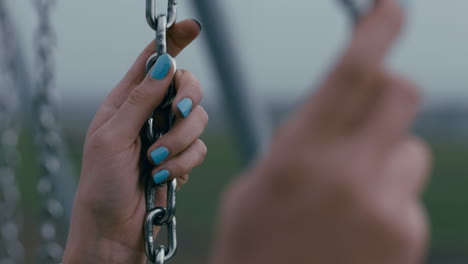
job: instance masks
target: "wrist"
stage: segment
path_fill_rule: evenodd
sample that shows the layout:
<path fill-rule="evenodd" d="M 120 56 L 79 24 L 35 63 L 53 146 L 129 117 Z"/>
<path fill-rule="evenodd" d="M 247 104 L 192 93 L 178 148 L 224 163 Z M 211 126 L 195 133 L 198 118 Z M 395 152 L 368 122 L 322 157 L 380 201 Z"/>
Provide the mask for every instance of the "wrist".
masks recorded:
<path fill-rule="evenodd" d="M 145 263 L 146 258 L 142 250 L 132 250 L 117 242 L 108 240 L 103 238 L 88 238 L 84 241 L 76 240 L 69 241 L 64 255 L 63 264 L 75 264 L 82 263 L 80 264 L 95 263 L 119 264 L 136 263 Z"/>
<path fill-rule="evenodd" d="M 126 228 L 121 226 L 115 227 L 108 225 L 101 227 L 97 224 L 95 217 L 90 216 L 85 210 L 80 210 L 75 206 L 73 219 L 71 224 L 63 260 L 62 264 L 80 264 L 95 263 L 106 263 L 110 264 L 145 263 L 146 259 L 144 251 L 143 235 L 131 234 L 125 230 Z"/>

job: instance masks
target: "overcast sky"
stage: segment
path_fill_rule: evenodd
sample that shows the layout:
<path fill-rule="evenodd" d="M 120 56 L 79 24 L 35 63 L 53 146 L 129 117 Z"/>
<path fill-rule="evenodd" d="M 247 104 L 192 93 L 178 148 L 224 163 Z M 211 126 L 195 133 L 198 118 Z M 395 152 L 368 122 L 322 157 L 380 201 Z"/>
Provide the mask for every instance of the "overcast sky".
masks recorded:
<path fill-rule="evenodd" d="M 222 2 L 225 8 L 226 18 L 235 37 L 239 55 L 252 86 L 254 96 L 261 97 L 266 95 L 291 100 L 307 93 L 331 65 L 347 40 L 349 27 L 348 22 L 334 0 L 313 0 L 291 1 L 261 0 L 214 0 Z M 62 97 L 68 98 L 77 94 L 96 97 L 103 97 L 124 74 L 140 51 L 154 35 L 147 25 L 144 17 L 145 1 L 125 0 L 81 0 L 77 1 L 58 1 L 53 22 L 57 31 L 58 39 L 57 59 L 58 63 L 57 82 Z M 409 76 L 423 87 L 427 102 L 450 98 L 468 98 L 468 9 L 468 0 L 418 0 L 410 5 L 408 26 L 402 40 L 390 58 L 392 68 Z M 196 73 L 205 88 L 208 98 L 216 98 L 216 83 L 202 37 L 178 58 L 179 67 L 189 69 Z M 27 50 L 32 51 L 32 30 L 37 19 L 31 6 L 32 0 L 8 0 L 14 10 Z M 193 13 L 191 4 L 186 0 L 179 0 L 179 19 L 197 17 Z M 284 31 L 289 38 L 286 42 L 279 40 Z"/>

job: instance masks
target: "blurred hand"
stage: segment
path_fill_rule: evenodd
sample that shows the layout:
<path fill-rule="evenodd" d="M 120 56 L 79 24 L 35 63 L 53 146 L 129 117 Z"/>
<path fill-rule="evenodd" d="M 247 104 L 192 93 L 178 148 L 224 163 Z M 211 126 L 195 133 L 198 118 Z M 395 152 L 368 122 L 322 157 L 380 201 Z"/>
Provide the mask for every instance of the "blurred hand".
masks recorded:
<path fill-rule="evenodd" d="M 385 56 L 398 36 L 403 24 L 403 13 L 395 0 L 382 0 L 359 22 L 352 40 L 338 64 L 324 82 L 316 94 L 282 128 L 267 156 L 234 184 L 227 193 L 223 204 L 220 230 L 212 264 L 249 263 L 298 263 L 397 264 L 412 264 L 421 263 L 425 250 L 427 239 L 426 221 L 419 197 L 428 174 L 429 152 L 424 143 L 408 134 L 409 127 L 417 111 L 418 103 L 418 90 L 407 81 L 387 71 L 383 64 Z"/>
<path fill-rule="evenodd" d="M 144 191 L 139 180 L 141 143 L 139 133 L 143 125 L 152 112 L 163 100 L 174 74 L 171 56 L 161 56 L 151 72 L 145 77 L 145 65 L 147 60 L 155 51 L 154 41 L 144 50 L 128 73 L 106 99 L 98 111 L 89 129 L 85 143 L 81 178 L 76 196 L 71 227 L 65 256 L 64 263 L 145 263 L 143 224 L 146 211 Z M 160 183 L 177 177 L 179 187 L 187 181 L 189 172 L 203 161 L 207 151 L 205 145 L 199 138 L 206 126 L 208 120 L 207 113 L 198 104 L 203 96 L 199 83 L 190 72 L 179 70 L 174 77 L 177 94 L 173 104 L 173 110 L 178 118 L 173 129 L 156 142 L 148 151 L 148 158 L 155 166 L 153 173 L 155 182 Z M 199 35 L 200 29 L 195 21 L 189 20 L 176 24 L 169 32 L 168 38 L 169 52 L 174 57 Z M 165 193 L 163 188 L 158 192 L 156 204 L 165 206 Z"/>

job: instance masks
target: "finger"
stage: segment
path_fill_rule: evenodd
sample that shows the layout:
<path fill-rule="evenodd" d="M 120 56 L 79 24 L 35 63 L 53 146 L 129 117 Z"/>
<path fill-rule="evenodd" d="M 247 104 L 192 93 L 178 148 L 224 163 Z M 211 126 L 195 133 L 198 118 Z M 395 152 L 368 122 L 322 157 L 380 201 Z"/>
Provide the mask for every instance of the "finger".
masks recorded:
<path fill-rule="evenodd" d="M 379 69 L 386 56 L 389 52 L 399 37 L 404 23 L 404 12 L 398 0 L 382 0 L 377 2 L 374 8 L 363 17 L 357 25 L 350 44 L 344 55 L 344 67 L 350 67 L 346 70 L 350 71 L 353 70 L 359 73 L 357 78 L 361 77 L 365 80 L 369 72 L 373 72 Z"/>
<path fill-rule="evenodd" d="M 364 122 L 360 129 L 362 138 L 369 144 L 375 147 L 392 145 L 397 141 L 404 137 L 407 133 L 418 112 L 420 103 L 420 97 L 418 88 L 410 82 L 402 78 L 391 75 L 387 75 L 381 80 L 376 82 L 375 86 L 379 86 L 381 91 L 380 95 L 375 100 L 373 109 L 368 113 L 368 117 Z"/>
<path fill-rule="evenodd" d="M 430 151 L 426 144 L 419 139 L 412 137 L 408 137 L 395 146 L 390 152 L 388 152 L 387 158 L 382 165 L 383 173 L 380 179 L 377 179 L 380 184 L 379 192 L 385 192 L 395 201 L 399 200 L 405 202 L 410 198 L 413 200 L 419 199 L 428 179 L 431 165 L 431 156 Z"/>
<path fill-rule="evenodd" d="M 361 118 L 361 113 L 367 113 L 366 108 L 372 108 L 375 102 L 374 97 L 380 92 L 374 86 L 370 85 L 375 77 L 383 70 L 383 62 L 390 49 L 398 37 L 400 33 L 403 23 L 403 11 L 398 5 L 396 0 L 383 0 L 378 2 L 369 14 L 364 16 L 357 26 L 353 37 L 348 47 L 332 73 L 328 77 L 314 99 L 314 103 L 309 108 L 323 122 L 330 123 L 330 121 L 337 121 L 331 125 L 354 123 L 354 118 Z"/>
<path fill-rule="evenodd" d="M 148 118 L 151 114 L 161 103 L 167 93 L 168 88 L 174 76 L 174 67 L 172 58 L 169 54 L 164 54 L 158 58 L 154 66 L 143 82 L 132 91 L 125 102 L 123 104 L 105 125 L 107 129 L 110 129 L 117 132 L 116 136 L 122 140 L 130 140 L 132 143 L 137 136 L 138 136 L 141 129 Z"/>
<path fill-rule="evenodd" d="M 188 173 L 182 176 L 183 177 L 178 177 L 177 180 L 177 190 L 179 191 L 184 185 L 188 183 L 189 178 L 189 174 Z"/>
<path fill-rule="evenodd" d="M 149 57 L 156 52 L 156 45 L 155 41 L 152 41 L 138 58 L 127 74 L 125 76 L 119 85 L 123 88 L 116 88 L 115 94 L 118 99 L 116 103 L 118 105 L 122 104 L 133 88 L 138 85 L 144 80 L 145 76 L 146 63 Z M 201 31 L 199 24 L 193 20 L 185 20 L 176 24 L 167 32 L 167 39 L 168 53 L 173 57 L 175 57 L 199 35 Z"/>
<path fill-rule="evenodd" d="M 404 247 L 408 253 L 404 261 L 404 262 L 409 263 L 423 263 L 425 258 L 427 255 L 428 246 L 430 239 L 427 216 L 421 204 L 420 198 L 416 200 L 411 202 L 404 207 L 405 212 L 401 212 L 401 215 L 407 223 L 406 228 L 407 228 L 405 233 L 407 234 L 405 241 L 401 241 L 407 245 Z M 401 261 L 396 263 L 402 263 Z"/>
<path fill-rule="evenodd" d="M 174 101 L 172 108 L 177 117 L 182 118 L 186 118 L 194 108 L 196 108 L 200 102 L 202 98 L 202 90 L 199 82 L 196 78 L 191 72 L 183 70 L 178 70 L 175 76 L 175 86 L 177 90 L 177 94 Z"/>
<path fill-rule="evenodd" d="M 153 179 L 157 185 L 171 179 L 183 177 L 185 175 L 189 174 L 192 169 L 202 164 L 205 158 L 207 153 L 207 149 L 204 143 L 200 140 L 196 140 L 192 145 L 183 152 L 167 161 L 167 162 L 153 170 Z"/>
<path fill-rule="evenodd" d="M 166 134 L 159 139 L 149 149 L 147 155 L 149 160 L 155 165 L 159 165 L 172 158 L 173 157 L 178 155 L 192 145 L 202 134 L 208 123 L 208 116 L 205 110 L 199 105 L 187 118 L 179 122 Z"/>
<path fill-rule="evenodd" d="M 106 98 L 100 109 L 96 118 L 93 122 L 93 127 L 98 127 L 108 120 L 123 103 L 134 88 L 140 84 L 145 77 L 145 73 L 146 63 L 149 57 L 156 52 L 156 44 L 153 40 L 143 51 L 136 60 L 131 68 L 120 82 L 110 93 Z M 171 56 L 175 57 L 199 35 L 201 30 L 200 24 L 194 20 L 184 20 L 174 25 L 168 33 L 167 39 L 168 43 L 168 52 Z"/>

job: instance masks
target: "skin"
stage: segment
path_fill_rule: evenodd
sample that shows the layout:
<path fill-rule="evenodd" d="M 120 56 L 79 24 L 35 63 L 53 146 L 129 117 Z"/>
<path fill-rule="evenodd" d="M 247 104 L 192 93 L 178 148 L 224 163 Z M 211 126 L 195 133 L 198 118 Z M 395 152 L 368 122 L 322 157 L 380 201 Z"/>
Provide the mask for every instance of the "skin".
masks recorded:
<path fill-rule="evenodd" d="M 281 129 L 267 154 L 227 190 L 221 208 L 221 217 L 217 241 L 211 263 L 234 264 L 282 263 L 415 264 L 423 262 L 428 238 L 426 219 L 420 200 L 420 195 L 428 176 L 430 161 L 430 152 L 423 142 L 409 134 L 409 128 L 418 109 L 419 97 L 417 88 L 406 80 L 392 73 L 385 67 L 384 60 L 399 35 L 404 23 L 404 13 L 395 0 L 381 0 L 358 24 L 351 41 L 336 65 L 316 92 Z"/>
<path fill-rule="evenodd" d="M 228 188 L 222 203 L 221 218 L 216 245 L 211 261 L 216 264 L 245 263 L 284 263 L 411 264 L 422 263 L 428 237 L 426 220 L 420 200 L 420 195 L 427 178 L 430 162 L 430 154 L 425 144 L 409 134 L 409 128 L 416 114 L 419 103 L 418 90 L 413 84 L 389 71 L 383 63 L 400 32 L 404 21 L 403 13 L 395 0 L 381 0 L 358 24 L 351 41 L 338 62 L 313 96 L 299 109 L 281 129 L 272 144 L 270 151 Z M 144 263 L 141 229 L 144 214 L 141 191 L 137 183 L 137 164 L 138 150 L 138 139 L 135 135 L 147 115 L 140 115 L 151 111 L 163 97 L 135 91 L 146 83 L 157 86 L 152 80 L 143 80 L 143 63 L 151 52 L 146 51 L 122 82 L 106 100 L 91 127 L 86 144 L 82 178 L 76 200 L 72 226 L 64 263 Z M 189 43 L 199 32 L 187 24 L 188 34 L 176 34 L 178 26 L 173 30 L 172 41 L 184 39 L 180 48 Z M 132 112 L 131 108 L 148 98 L 153 98 L 143 111 Z M 183 81 L 178 81 L 181 90 Z"/>
<path fill-rule="evenodd" d="M 178 118 L 174 128 L 154 144 L 148 152 L 149 160 L 151 151 L 161 146 L 168 147 L 170 155 L 161 165 L 155 166 L 153 173 L 166 168 L 171 174 L 171 179 L 176 178 L 180 187 L 188 181 L 188 173 L 202 162 L 207 152 L 206 147 L 199 137 L 206 128 L 208 117 L 204 109 L 198 105 L 202 97 L 202 92 L 199 83 L 191 73 L 183 70 L 178 71 L 175 75 L 173 65 L 166 79 L 158 80 L 144 74 L 146 61 L 155 51 L 155 43 L 151 42 L 142 53 L 120 83 L 115 87 L 102 104 L 88 130 L 84 149 L 82 171 L 74 205 L 72 221 L 63 263 L 69 264 L 78 263 L 145 263 L 145 258 L 142 226 L 146 211 L 145 206 L 144 191 L 139 180 L 139 157 L 141 145 L 139 131 L 150 114 L 162 101 L 173 76 L 177 93 L 172 109 Z M 196 22 L 188 20 L 176 24 L 168 33 L 169 54 L 176 56 L 199 35 L 200 29 Z M 190 98 L 193 102 L 193 111 L 184 119 L 177 108 L 177 103 L 185 98 Z M 156 205 L 165 205 L 165 188 L 161 188 L 156 198 Z"/>

